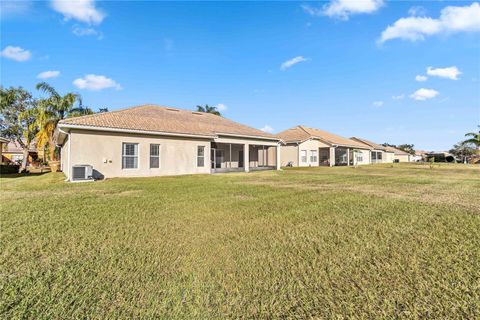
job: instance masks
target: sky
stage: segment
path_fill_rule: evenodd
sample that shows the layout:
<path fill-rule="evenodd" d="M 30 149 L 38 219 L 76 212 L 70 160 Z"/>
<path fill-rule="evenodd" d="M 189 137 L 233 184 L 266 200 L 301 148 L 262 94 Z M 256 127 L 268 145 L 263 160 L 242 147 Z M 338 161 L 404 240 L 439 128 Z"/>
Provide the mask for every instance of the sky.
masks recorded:
<path fill-rule="evenodd" d="M 47 81 L 61 93 L 74 92 L 81 94 L 84 104 L 96 110 L 106 106 L 110 111 L 148 103 L 187 109 L 206 104 L 217 106 L 225 117 L 265 131 L 275 133 L 297 125 L 319 128 L 347 137 L 356 136 L 380 143 L 413 144 L 419 150 L 448 150 L 455 143 L 462 140 L 465 133 L 475 131 L 480 123 L 480 3 L 475 1 L 388 1 L 384 0 L 305 2 L 199 2 L 119 1 L 57 1 L 1 1 L 0 75 L 2 87 L 21 86 L 40 97 L 34 86 L 41 81 Z"/>

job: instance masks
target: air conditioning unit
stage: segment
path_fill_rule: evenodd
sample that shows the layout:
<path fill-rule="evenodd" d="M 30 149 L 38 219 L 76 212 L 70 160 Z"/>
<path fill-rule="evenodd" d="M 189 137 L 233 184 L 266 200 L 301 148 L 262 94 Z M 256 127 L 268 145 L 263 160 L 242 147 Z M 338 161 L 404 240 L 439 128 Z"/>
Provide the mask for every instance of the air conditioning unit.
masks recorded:
<path fill-rule="evenodd" d="M 72 172 L 71 181 L 93 181 L 93 176 L 92 178 L 93 172 L 93 167 L 90 165 L 76 165 L 72 166 Z"/>

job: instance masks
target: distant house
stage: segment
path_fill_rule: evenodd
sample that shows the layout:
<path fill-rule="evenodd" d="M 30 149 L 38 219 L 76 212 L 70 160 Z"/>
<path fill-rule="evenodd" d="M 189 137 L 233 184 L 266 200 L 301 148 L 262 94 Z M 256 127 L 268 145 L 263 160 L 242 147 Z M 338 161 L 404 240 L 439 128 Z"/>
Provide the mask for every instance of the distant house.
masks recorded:
<path fill-rule="evenodd" d="M 394 147 L 387 146 L 386 149 L 386 150 L 394 153 L 394 162 L 411 162 L 413 157 L 412 155 L 404 151 Z"/>
<path fill-rule="evenodd" d="M 370 163 L 370 154 L 371 148 L 365 144 L 322 130 L 299 125 L 281 132 L 276 135 L 286 143 L 281 148 L 281 160 L 282 166 L 293 166 L 297 167 L 316 166 L 338 166 L 361 165 Z"/>
<path fill-rule="evenodd" d="M 3 157 L 3 153 L 6 149 L 9 142 L 9 140 L 5 138 L 1 137 L 0 138 L 0 163 L 4 163 Z"/>
<path fill-rule="evenodd" d="M 2 141 L 1 162 L 4 163 L 13 163 L 20 164 L 24 157 L 23 150 L 21 146 L 17 143 L 1 137 Z M 36 160 L 43 155 L 43 150 L 38 152 L 34 142 L 32 142 L 29 149 L 29 153 L 27 163 L 30 163 Z"/>
<path fill-rule="evenodd" d="M 280 139 L 270 134 L 213 114 L 152 105 L 143 105 L 127 109 L 61 120 L 58 127 L 57 140 L 61 148 L 61 167 L 68 179 L 72 179 L 72 165 L 91 165 L 95 176 L 108 178 L 191 174 L 276 169 L 280 169 Z"/>
<path fill-rule="evenodd" d="M 355 137 L 351 137 L 350 139 L 364 144 L 371 148 L 370 162 L 371 164 L 382 163 L 390 163 L 394 162 L 394 153 L 393 151 L 389 151 L 386 147 L 381 145 L 362 138 Z"/>
<path fill-rule="evenodd" d="M 426 159 L 427 161 L 431 161 L 432 159 L 436 162 L 458 162 L 459 160 L 452 154 L 448 152 L 440 151 L 441 152 L 436 152 L 432 151 L 425 154 Z"/>

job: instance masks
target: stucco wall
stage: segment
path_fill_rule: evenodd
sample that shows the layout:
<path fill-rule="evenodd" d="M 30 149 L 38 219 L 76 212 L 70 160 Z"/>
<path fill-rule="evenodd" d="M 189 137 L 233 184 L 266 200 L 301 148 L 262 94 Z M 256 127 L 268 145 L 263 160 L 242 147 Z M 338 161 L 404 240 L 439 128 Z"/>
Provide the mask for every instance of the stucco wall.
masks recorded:
<path fill-rule="evenodd" d="M 409 162 L 410 160 L 410 156 L 408 155 L 395 155 L 394 158 L 395 160 L 399 160 L 399 162 Z"/>
<path fill-rule="evenodd" d="M 148 135 L 131 134 L 78 130 L 71 130 L 71 155 L 70 166 L 78 164 L 89 164 L 102 175 L 106 178 L 121 177 L 155 176 L 204 173 L 210 173 L 210 141 L 207 139 L 168 137 Z M 138 168 L 134 169 L 122 169 L 122 143 L 138 143 Z M 150 144 L 160 144 L 160 168 L 150 169 Z M 203 167 L 197 167 L 197 146 L 205 146 L 205 159 Z M 63 158 L 67 160 L 68 156 Z"/>
<path fill-rule="evenodd" d="M 298 166 L 298 146 L 295 144 L 287 144 L 289 145 L 284 145 L 280 147 L 280 151 L 281 157 L 280 155 L 281 161 L 281 166 L 287 166 L 287 165 L 290 161 L 294 167 Z"/>
<path fill-rule="evenodd" d="M 383 158 L 383 163 L 393 163 L 394 159 L 394 153 L 390 152 L 383 152 L 382 157 L 383 155 L 382 160 Z"/>
<path fill-rule="evenodd" d="M 68 135 L 60 151 L 61 160 L 60 165 L 61 166 L 60 168 L 67 178 L 69 178 L 70 174 L 69 165 L 68 166 L 69 158 L 68 160 L 69 152 L 69 148 Z"/>
<path fill-rule="evenodd" d="M 358 165 L 363 165 L 370 164 L 371 161 L 370 158 L 371 155 L 370 150 L 358 149 L 356 163 Z M 362 156 L 362 161 L 360 161 L 358 160 L 360 155 Z M 352 157 L 354 153 L 352 150 L 351 153 L 350 151 Z"/>

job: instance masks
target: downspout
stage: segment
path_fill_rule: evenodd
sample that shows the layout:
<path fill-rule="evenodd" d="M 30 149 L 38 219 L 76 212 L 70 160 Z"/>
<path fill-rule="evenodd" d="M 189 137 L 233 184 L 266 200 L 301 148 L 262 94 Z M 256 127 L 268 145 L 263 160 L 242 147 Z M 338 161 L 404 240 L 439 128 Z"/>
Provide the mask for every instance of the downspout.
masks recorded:
<path fill-rule="evenodd" d="M 71 179 L 71 141 L 71 133 L 65 131 L 60 128 L 59 127 L 59 131 L 67 135 L 68 137 L 68 150 L 67 159 L 68 159 L 67 163 L 68 167 L 67 169 L 68 175 L 66 179 L 63 181 L 70 181 Z"/>

